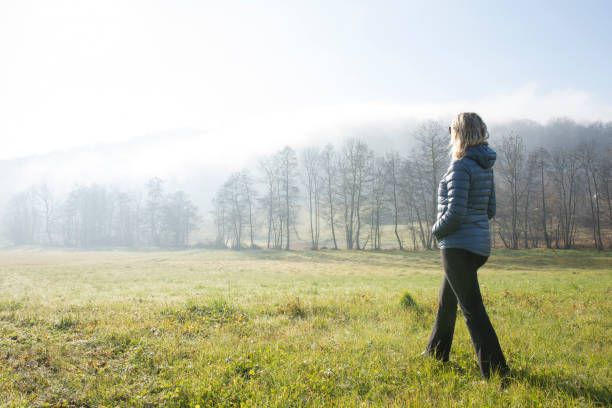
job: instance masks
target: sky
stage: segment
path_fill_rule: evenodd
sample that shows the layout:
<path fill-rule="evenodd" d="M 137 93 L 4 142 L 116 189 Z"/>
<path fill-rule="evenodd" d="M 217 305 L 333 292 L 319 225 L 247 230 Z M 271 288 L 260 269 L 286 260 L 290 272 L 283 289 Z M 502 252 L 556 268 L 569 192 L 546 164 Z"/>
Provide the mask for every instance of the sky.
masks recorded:
<path fill-rule="evenodd" d="M 241 150 L 244 154 L 268 150 L 286 144 L 303 144 L 333 129 L 391 123 L 412 118 L 446 118 L 461 111 L 476 110 L 488 121 L 528 119 L 544 122 L 556 117 L 569 117 L 579 121 L 612 120 L 612 30 L 608 27 L 612 14 L 612 1 L 339 1 L 301 1 L 73 0 L 0 0 L 0 160 L 99 144 L 121 142 L 161 132 L 201 132 L 207 143 L 201 160 L 224 162 Z"/>

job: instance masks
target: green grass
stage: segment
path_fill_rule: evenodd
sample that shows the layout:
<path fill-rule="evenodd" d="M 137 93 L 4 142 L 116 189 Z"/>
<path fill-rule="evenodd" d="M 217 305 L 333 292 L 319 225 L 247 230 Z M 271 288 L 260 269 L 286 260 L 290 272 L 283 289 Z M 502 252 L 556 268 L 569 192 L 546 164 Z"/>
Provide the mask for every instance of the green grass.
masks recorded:
<path fill-rule="evenodd" d="M 497 251 L 479 273 L 486 306 L 512 370 L 512 381 L 504 388 L 498 379 L 481 381 L 466 326 L 459 318 L 449 364 L 418 356 L 425 346 L 432 326 L 442 274 L 437 252 L 260 251 L 114 252 L 81 252 L 18 250 L 0 252 L 0 406 L 151 407 L 261 406 L 265 407 L 338 406 L 462 406 L 563 407 L 612 405 L 612 254 L 608 252 L 566 251 Z"/>

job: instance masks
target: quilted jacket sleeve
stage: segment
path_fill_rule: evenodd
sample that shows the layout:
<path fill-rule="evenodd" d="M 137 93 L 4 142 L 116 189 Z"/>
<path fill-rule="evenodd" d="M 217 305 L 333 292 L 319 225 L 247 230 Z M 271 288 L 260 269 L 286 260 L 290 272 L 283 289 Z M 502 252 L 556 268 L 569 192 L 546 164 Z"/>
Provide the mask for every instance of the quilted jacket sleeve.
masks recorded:
<path fill-rule="evenodd" d="M 489 198 L 488 206 L 487 211 L 488 219 L 492 219 L 496 214 L 496 204 L 495 187 L 493 175 L 492 174 L 491 194 Z"/>
<path fill-rule="evenodd" d="M 446 212 L 437 220 L 432 229 L 432 233 L 438 240 L 448 235 L 456 230 L 461 224 L 467 213 L 467 205 L 470 183 L 470 175 L 467 169 L 463 166 L 459 164 L 454 164 L 448 179 L 447 186 L 447 196 L 448 204 Z"/>

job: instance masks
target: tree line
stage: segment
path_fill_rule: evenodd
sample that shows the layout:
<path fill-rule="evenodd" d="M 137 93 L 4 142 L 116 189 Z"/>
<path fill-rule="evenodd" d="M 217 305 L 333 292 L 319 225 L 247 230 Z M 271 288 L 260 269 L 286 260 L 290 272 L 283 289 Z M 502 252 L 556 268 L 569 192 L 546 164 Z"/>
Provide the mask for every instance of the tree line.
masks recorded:
<path fill-rule="evenodd" d="M 514 249 L 543 247 L 567 249 L 587 245 L 600 250 L 610 246 L 610 235 L 612 224 L 611 184 L 612 180 L 612 150 L 610 146 L 610 133 L 604 134 L 605 138 L 589 137 L 578 141 L 576 146 L 569 148 L 555 147 L 550 150 L 543 147 L 527 150 L 520 134 L 512 132 L 502 138 L 499 151 L 499 168 L 501 205 L 495 219 L 496 235 L 505 247 Z"/>
<path fill-rule="evenodd" d="M 12 196 L 5 207 L 3 228 L 5 237 L 15 245 L 47 245 L 77 248 L 110 247 L 140 248 L 145 247 L 178 248 L 202 244 L 213 247 L 238 249 L 251 248 L 289 249 L 307 246 L 312 249 L 435 249 L 438 245 L 430 230 L 437 217 L 438 182 L 450 164 L 448 127 L 439 121 L 427 121 L 412 130 L 412 146 L 404 151 L 374 149 L 363 140 L 351 138 L 338 145 L 312 146 L 297 152 L 289 146 L 259 160 L 257 165 L 231 174 L 219 188 L 212 202 L 212 211 L 203 218 L 185 191 L 168 192 L 160 178 L 149 179 L 143 189 L 128 191 L 96 184 L 76 187 L 60 199 L 44 182 Z M 567 248 L 588 247 L 607 250 L 612 244 L 612 123 L 580 125 L 568 120 L 555 122 L 542 128 L 505 128 L 493 134 L 490 142 L 497 154 L 495 169 L 497 213 L 491 224 L 493 246 L 511 248 Z M 546 142 L 547 146 L 537 145 L 535 139 Z"/>
<path fill-rule="evenodd" d="M 110 247 L 187 247 L 191 233 L 198 227 L 200 220 L 197 208 L 183 191 L 168 193 L 164 191 L 163 180 L 155 177 L 146 183 L 144 196 L 136 191 L 122 191 L 118 189 L 95 184 L 88 186 L 79 186 L 72 189 L 61 203 L 45 183 L 31 187 L 25 191 L 12 196 L 8 203 L 5 214 L 5 228 L 7 237 L 15 245 L 43 245 L 79 248 Z"/>
<path fill-rule="evenodd" d="M 289 146 L 259 161 L 257 169 L 245 169 L 231 175 L 218 191 L 213 202 L 213 216 L 216 233 L 215 246 L 237 249 L 257 246 L 256 241 L 268 248 L 290 249 L 292 239 L 302 233 L 310 248 L 382 249 L 387 248 L 412 249 L 433 249 L 438 246 L 430 230 L 437 217 L 438 184 L 450 162 L 448 128 L 438 121 L 429 121 L 420 125 L 413 133 L 414 143 L 411 151 L 376 154 L 363 140 L 347 139 L 339 147 L 332 144 L 304 149 L 299 155 Z M 609 248 L 612 229 L 612 148 L 612 125 L 599 123 L 583 126 L 571 122 L 572 126 L 581 127 L 582 135 L 573 145 L 527 147 L 523 138 L 517 131 L 507 130 L 490 142 L 497 153 L 495 172 L 498 213 L 491 223 L 493 246 L 513 249 L 542 247 L 565 249 L 586 246 L 602 249 Z"/>

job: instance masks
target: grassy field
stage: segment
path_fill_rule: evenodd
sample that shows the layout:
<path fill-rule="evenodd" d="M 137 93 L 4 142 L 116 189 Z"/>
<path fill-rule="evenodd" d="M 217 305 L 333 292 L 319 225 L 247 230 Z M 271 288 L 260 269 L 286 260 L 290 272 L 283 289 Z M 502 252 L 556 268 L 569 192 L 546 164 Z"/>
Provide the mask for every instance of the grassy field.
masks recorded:
<path fill-rule="evenodd" d="M 459 319 L 450 363 L 420 357 L 432 327 L 442 272 L 437 252 L 395 252 L 300 251 L 287 253 L 271 251 L 101 252 L 72 252 L 37 250 L 0 251 L 0 405 L 12 407 L 49 406 L 80 407 L 151 406 L 186 407 L 227 406 L 299 407 L 304 406 L 490 406 L 541 407 L 612 406 L 612 253 L 578 251 L 497 251 L 479 273 L 485 302 L 512 370 L 510 383 L 503 388 L 498 378 L 482 382 L 464 321 Z"/>

